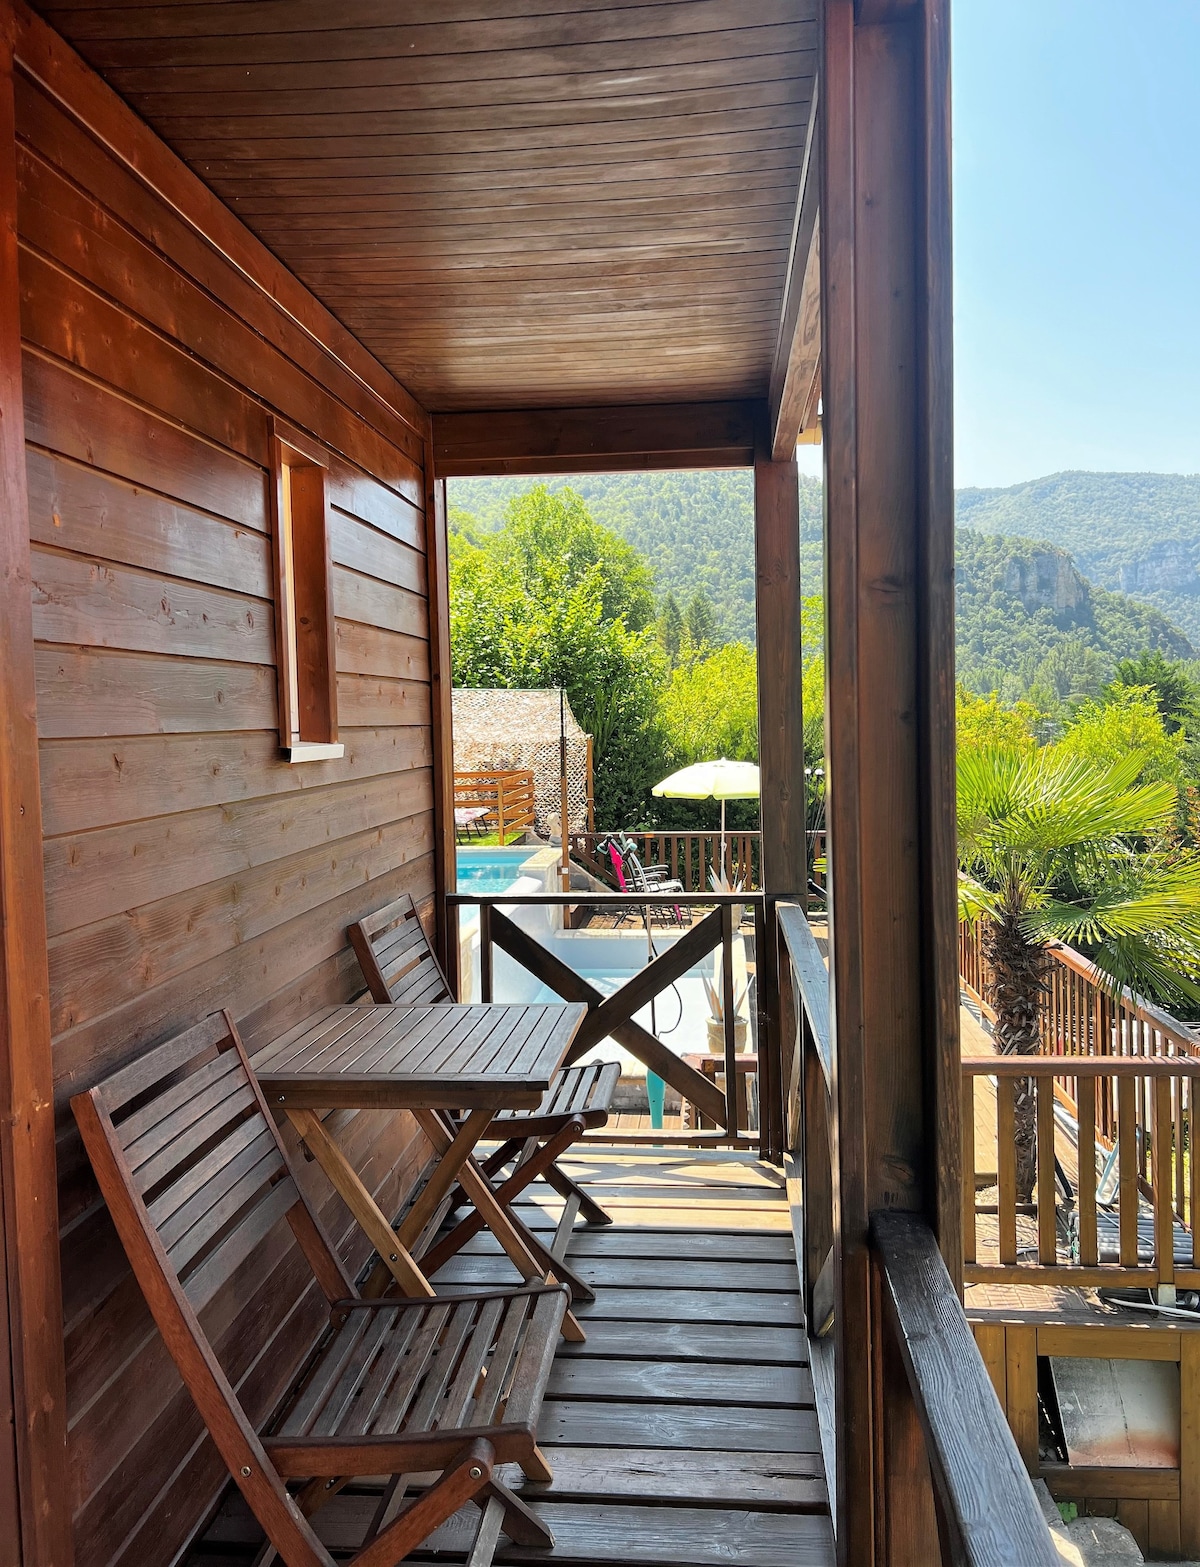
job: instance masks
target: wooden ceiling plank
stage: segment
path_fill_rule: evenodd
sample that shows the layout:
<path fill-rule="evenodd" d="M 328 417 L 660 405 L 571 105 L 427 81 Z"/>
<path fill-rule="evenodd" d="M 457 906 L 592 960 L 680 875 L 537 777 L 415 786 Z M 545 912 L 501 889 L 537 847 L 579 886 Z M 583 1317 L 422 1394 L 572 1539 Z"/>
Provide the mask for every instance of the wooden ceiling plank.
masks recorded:
<path fill-rule="evenodd" d="M 739 5 L 695 0 L 690 3 L 644 4 L 563 11 L 561 0 L 530 0 L 517 15 L 510 0 L 501 0 L 489 18 L 485 6 L 472 4 L 470 18 L 452 21 L 438 4 L 419 22 L 409 6 L 403 23 L 397 23 L 395 3 L 348 0 L 334 9 L 319 0 L 275 0 L 275 4 L 151 5 L 121 12 L 103 8 L 71 12 L 50 11 L 51 21 L 82 46 L 88 59 L 100 69 L 139 65 L 269 64 L 286 61 L 433 56 L 547 48 L 724 31 L 743 18 Z M 808 47 L 816 44 L 810 9 L 798 0 L 754 0 L 757 25 L 792 24 L 804 30 Z"/>
<path fill-rule="evenodd" d="M 519 167 L 489 168 L 482 160 L 461 170 L 344 176 L 338 179 L 312 178 L 290 171 L 285 179 L 237 167 L 223 176 L 222 188 L 240 212 L 243 200 L 263 197 L 286 202 L 295 197 L 406 197 L 421 194 L 435 199 L 440 194 L 510 191 L 545 193 L 544 171 Z M 673 172 L 656 159 L 642 166 L 624 161 L 608 174 L 608 165 L 576 165 L 579 177 L 572 177 L 569 188 L 583 192 L 612 190 L 645 192 L 655 185 L 665 191 L 686 191 L 698 183 L 721 177 L 733 180 L 762 174 L 791 180 L 793 193 L 803 153 L 799 142 L 790 140 L 778 146 L 724 154 L 707 151 L 680 161 L 683 169 Z"/>
<path fill-rule="evenodd" d="M 781 124 L 806 123 L 811 96 L 811 77 L 778 80 L 761 80 L 637 97 L 597 99 L 577 98 L 511 105 L 483 103 L 424 111 L 383 109 L 347 110 L 336 95 L 309 94 L 308 107 L 270 115 L 236 114 L 225 110 L 218 101 L 199 114 L 159 113 L 152 116 L 156 129 L 172 144 L 195 141 L 253 141 L 255 145 L 315 140 L 332 143 L 342 139 L 390 144 L 415 136 L 437 140 L 449 134 L 475 137 L 480 148 L 491 148 L 495 134 L 534 131 L 553 137 L 586 125 L 608 140 L 657 140 L 661 134 L 721 134 L 725 117 L 734 116 L 739 124 L 752 120 L 770 129 Z M 781 110 L 805 113 L 799 122 Z M 135 99 L 135 106 L 150 119 L 150 113 Z M 745 107 L 749 96 L 754 109 Z"/>
<path fill-rule="evenodd" d="M 270 249 L 427 406 L 515 413 L 534 404 L 562 410 L 712 404 L 767 396 L 781 317 L 813 91 L 816 0 L 594 0 L 576 10 L 559 0 L 347 0 L 332 9 L 325 0 L 130 0 L 118 5 L 57 0 L 52 14 L 75 43 Z M 751 449 L 690 437 L 688 461 L 748 461 Z M 654 456 L 641 439 L 606 459 Z"/>
<path fill-rule="evenodd" d="M 404 194 L 404 209 L 415 228 L 440 221 L 459 223 L 482 222 L 487 216 L 508 214 L 511 222 L 522 223 L 548 219 L 622 216 L 644 211 L 661 216 L 755 208 L 760 201 L 772 209 L 780 205 L 790 212 L 794 202 L 794 181 L 786 180 L 775 170 L 667 182 L 658 181 L 624 186 L 575 186 L 566 189 L 499 192 L 481 189 L 454 192 L 419 190 Z M 357 224 L 375 218 L 395 220 L 396 202 L 392 193 L 302 197 L 293 193 L 289 198 L 248 195 L 239 199 L 238 214 L 263 222 L 309 226 L 315 218 L 326 218 L 332 227 L 350 220 Z"/>
<path fill-rule="evenodd" d="M 601 101 L 777 79 L 813 77 L 816 50 L 799 48 L 794 29 L 781 27 L 702 35 L 692 39 L 635 40 L 622 47 L 607 45 L 559 51 L 538 50 L 480 55 L 363 60 L 249 67 L 232 80 L 229 67 L 175 67 L 165 88 L 160 69 L 111 70 L 107 74 L 113 86 L 151 118 L 163 114 L 190 116 L 227 108 L 240 114 L 265 116 L 305 112 L 312 95 L 336 100 L 345 110 L 382 112 L 435 110 L 461 106 L 465 96 L 482 105 L 512 105 L 561 100 Z"/>
<path fill-rule="evenodd" d="M 668 116 L 647 120 L 567 121 L 535 128 L 488 126 L 452 132 L 456 156 L 518 152 L 527 157 L 540 153 L 542 163 L 553 164 L 562 150 L 581 147 L 593 156 L 615 156 L 620 148 L 652 149 L 658 157 L 671 142 L 692 143 L 698 138 L 724 139 L 729 133 L 792 130 L 802 138 L 808 123 L 807 104 L 802 102 Z M 254 137 L 189 134 L 169 137 L 179 154 L 205 168 L 221 159 L 280 161 L 298 159 L 310 162 L 350 157 L 358 167 L 373 159 L 436 155 L 446 144 L 449 133 L 412 130 L 371 134 L 279 134 Z"/>

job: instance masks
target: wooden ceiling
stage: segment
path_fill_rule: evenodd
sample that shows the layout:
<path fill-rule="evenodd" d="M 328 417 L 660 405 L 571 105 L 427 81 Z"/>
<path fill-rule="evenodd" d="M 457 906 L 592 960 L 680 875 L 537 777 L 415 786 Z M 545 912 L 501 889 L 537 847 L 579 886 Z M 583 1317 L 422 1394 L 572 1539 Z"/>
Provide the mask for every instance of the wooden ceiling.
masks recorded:
<path fill-rule="evenodd" d="M 793 243 L 815 65 L 815 0 L 636 0 L 623 6 L 587 0 L 218 0 L 214 3 L 106 3 L 53 0 L 41 12 L 400 380 L 431 410 L 740 399 L 767 395 Z"/>

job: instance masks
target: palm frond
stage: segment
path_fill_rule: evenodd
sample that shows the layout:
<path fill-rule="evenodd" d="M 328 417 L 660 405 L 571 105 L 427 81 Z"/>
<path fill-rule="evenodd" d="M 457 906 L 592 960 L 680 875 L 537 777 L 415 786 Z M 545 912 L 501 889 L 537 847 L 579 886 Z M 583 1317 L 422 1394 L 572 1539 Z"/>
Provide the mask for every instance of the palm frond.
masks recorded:
<path fill-rule="evenodd" d="M 981 882 L 960 870 L 958 877 L 959 920 L 974 924 L 982 917 L 998 918 L 1001 905 L 1001 899 Z"/>

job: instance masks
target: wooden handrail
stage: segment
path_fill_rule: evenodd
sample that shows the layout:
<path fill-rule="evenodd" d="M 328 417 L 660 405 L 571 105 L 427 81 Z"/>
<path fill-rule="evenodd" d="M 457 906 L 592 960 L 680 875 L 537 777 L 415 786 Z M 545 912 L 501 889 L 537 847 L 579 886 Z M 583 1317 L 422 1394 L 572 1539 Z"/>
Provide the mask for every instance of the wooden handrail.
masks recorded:
<path fill-rule="evenodd" d="M 1043 1046 L 1047 1054 L 1062 1055 L 1105 1053 L 1157 1054 L 1169 1050 L 1190 1053 L 1200 1052 L 1200 1042 L 1187 1026 L 1161 1008 L 1124 986 L 1116 995 L 1107 976 L 1087 957 L 1063 943 L 1051 942 L 1044 949 L 1050 961 L 1049 987 L 1040 1005 Z M 962 985 L 990 1019 L 996 1016 L 986 999 L 985 964 L 982 948 L 982 922 L 970 923 L 960 922 L 959 959 Z"/>
<path fill-rule="evenodd" d="M 790 957 L 795 983 L 828 1081 L 832 1073 L 832 1034 L 829 995 L 829 973 L 806 916 L 796 904 L 780 904 L 778 910 L 780 931 Z"/>
<path fill-rule="evenodd" d="M 885 1310 L 924 1436 L 929 1466 L 941 1505 L 938 1520 L 943 1560 L 972 1567 L 1057 1567 L 1059 1558 L 1021 1458 L 933 1234 L 925 1220 L 917 1214 L 891 1211 L 872 1215 L 872 1243 L 882 1277 Z"/>
<path fill-rule="evenodd" d="M 1187 1055 L 1055 1056 L 1007 1054 L 963 1057 L 961 1063 L 964 1075 L 1015 1078 L 1144 1078 L 1200 1078 L 1200 1057 Z"/>

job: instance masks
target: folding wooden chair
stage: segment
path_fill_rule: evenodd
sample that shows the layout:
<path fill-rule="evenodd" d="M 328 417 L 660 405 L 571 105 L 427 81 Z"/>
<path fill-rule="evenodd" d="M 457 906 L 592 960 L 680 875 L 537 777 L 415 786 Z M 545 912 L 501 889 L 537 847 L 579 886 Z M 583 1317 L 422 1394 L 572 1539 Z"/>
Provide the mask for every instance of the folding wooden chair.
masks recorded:
<path fill-rule="evenodd" d="M 482 1510 L 472 1562 L 490 1563 L 501 1529 L 522 1545 L 551 1546 L 551 1534 L 531 1510 L 496 1478 L 496 1466 L 513 1461 L 535 1480 L 551 1478 L 535 1439 L 537 1418 L 567 1304 L 561 1285 L 382 1301 L 361 1299 L 294 1178 L 289 1159 L 228 1014 L 216 1014 L 71 1100 L 102 1194 L 163 1339 L 227 1467 L 270 1541 L 263 1561 L 279 1557 L 290 1567 L 335 1567 L 309 1520 L 322 1503 L 355 1477 L 390 1476 L 354 1563 L 359 1567 L 393 1567 L 468 1501 Z M 287 1219 L 330 1307 L 330 1321 L 293 1392 L 260 1431 L 244 1406 L 201 1322 L 204 1309 L 235 1273 L 252 1261 L 282 1217 Z"/>
<path fill-rule="evenodd" d="M 482 1171 L 493 1182 L 510 1163 L 514 1171 L 496 1189 L 496 1196 L 508 1209 L 535 1178 L 542 1177 L 564 1200 L 564 1210 L 550 1247 L 521 1226 L 535 1253 L 568 1282 L 576 1299 L 593 1299 L 595 1294 L 572 1272 L 564 1257 L 577 1217 L 594 1226 L 613 1222 L 605 1210 L 556 1163 L 587 1130 L 604 1126 L 620 1075 L 619 1061 L 569 1067 L 559 1072 L 537 1108 L 531 1112 L 500 1112 L 492 1124 L 503 1140 L 500 1147 L 481 1163 Z M 410 895 L 406 895 L 349 927 L 348 934 L 375 1002 L 413 1005 L 453 1000 L 447 980 L 429 943 Z M 484 1225 L 474 1212 L 423 1254 L 423 1264 L 435 1271 Z"/>

